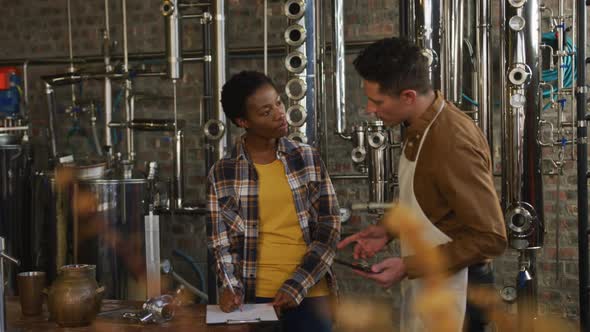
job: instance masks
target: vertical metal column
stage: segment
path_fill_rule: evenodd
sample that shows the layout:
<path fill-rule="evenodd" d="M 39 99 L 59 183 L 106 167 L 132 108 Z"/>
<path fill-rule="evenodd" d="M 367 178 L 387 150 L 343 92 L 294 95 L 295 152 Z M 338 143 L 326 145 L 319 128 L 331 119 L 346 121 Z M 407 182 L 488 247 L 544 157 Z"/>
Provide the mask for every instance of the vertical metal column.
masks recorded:
<path fill-rule="evenodd" d="M 110 77 L 105 77 L 104 82 L 104 144 L 108 155 L 107 158 L 110 161 L 112 154 L 113 156 L 112 145 L 111 129 L 108 124 L 112 121 L 112 86 Z M 110 27 L 109 0 L 105 0 L 105 29 L 103 37 L 103 50 L 105 69 L 105 73 L 110 74 L 113 70 L 110 59 L 111 48 Z"/>
<path fill-rule="evenodd" d="M 585 332 L 590 330 L 590 319 L 589 312 L 590 308 L 589 287 L 588 230 L 588 167 L 586 107 L 587 103 L 586 62 L 587 28 L 587 12 L 586 1 L 582 0 L 576 0 L 577 14 L 576 20 L 577 42 L 578 47 L 577 52 L 577 83 L 576 100 L 577 122 L 577 159 L 578 223 L 579 294 L 580 318 L 580 330 Z"/>
<path fill-rule="evenodd" d="M 519 251 L 518 274 L 517 278 L 518 308 L 520 321 L 520 327 L 526 330 L 537 316 L 537 305 L 536 249 L 542 248 L 544 234 L 543 199 L 541 165 L 541 147 L 537 139 L 540 114 L 540 101 L 539 87 L 541 70 L 540 65 L 540 9 L 538 0 L 529 0 L 525 2 L 506 1 L 504 5 L 505 11 L 504 31 L 506 56 L 504 71 L 506 75 L 504 115 L 505 119 L 503 137 L 505 144 L 503 171 L 506 181 L 504 196 L 507 206 L 505 213 L 509 244 L 514 249 Z"/>
<path fill-rule="evenodd" d="M 443 89 L 443 84 L 444 72 L 447 68 L 445 62 L 447 58 L 445 55 L 444 45 L 445 41 L 443 34 L 443 28 L 441 25 L 444 21 L 443 0 L 412 0 L 408 1 L 400 1 L 400 24 L 405 24 L 399 27 L 403 37 L 412 41 L 423 49 L 424 55 L 428 57 L 430 68 L 430 77 L 432 85 L 434 89 Z"/>
<path fill-rule="evenodd" d="M 493 142 L 492 115 L 491 111 L 492 107 L 492 92 L 491 88 L 492 82 L 491 78 L 492 72 L 491 68 L 492 62 L 490 55 L 490 43 L 491 13 L 490 9 L 491 5 L 491 0 L 477 0 L 476 5 L 476 22 L 477 38 L 476 46 L 478 73 L 477 95 L 479 120 L 479 125 L 486 137 L 493 156 Z"/>
<path fill-rule="evenodd" d="M 202 98 L 203 107 L 202 111 L 206 116 L 207 119 L 214 119 L 212 100 L 213 94 L 211 83 L 212 75 L 212 56 L 211 33 L 211 25 L 208 21 L 203 23 L 203 48 L 204 54 L 203 70 L 204 74 L 203 91 L 203 100 Z M 216 260 L 211 251 L 207 249 L 207 262 L 209 262 L 209 266 L 207 269 L 207 292 L 210 303 L 216 303 L 217 295 L 217 279 L 215 265 L 213 264 Z M 216 154 L 214 146 L 206 141 L 205 162 L 206 166 L 205 175 L 207 175 L 210 168 L 219 158 L 220 154 Z M 216 25 L 224 23 L 219 21 L 222 17 L 218 12 L 213 12 Z M 207 234 L 211 234 L 210 224 L 206 223 L 206 230 Z M 220 106 L 216 107 L 217 112 L 221 112 Z M 211 13 L 212 8 L 208 8 L 207 12 Z M 220 31 L 218 25 L 215 31 Z M 218 105 L 220 99 L 215 101 Z M 223 9 L 223 3 L 221 5 Z"/>
<path fill-rule="evenodd" d="M 204 75 L 203 80 L 203 111 L 206 116 L 205 119 L 211 119 L 215 118 L 213 103 L 213 92 L 211 80 L 212 76 L 212 59 L 211 24 L 204 24 L 202 32 L 203 38 L 203 51 L 204 55 L 203 72 Z M 215 148 L 212 144 L 207 143 L 206 158 L 206 175 L 210 167 L 219 159 L 216 153 Z"/>
<path fill-rule="evenodd" d="M 227 65 L 227 53 L 225 19 L 225 9 L 224 0 L 216 0 L 212 2 L 213 6 L 212 10 L 213 20 L 213 33 L 209 32 L 209 49 L 213 51 L 205 52 L 205 55 L 210 54 L 209 61 L 205 57 L 205 65 L 209 64 L 209 78 L 212 82 L 211 93 L 204 95 L 214 97 L 209 103 L 213 113 L 213 117 L 208 119 L 216 119 L 220 130 L 223 130 L 222 137 L 215 142 L 215 160 L 223 158 L 226 154 L 230 141 L 229 126 L 227 126 L 227 120 L 221 106 L 221 90 L 226 81 Z M 205 29 L 212 24 L 204 24 Z"/>
<path fill-rule="evenodd" d="M 443 84 L 441 89 L 446 99 L 458 105 L 462 103 L 462 92 L 463 74 L 462 70 L 463 58 L 463 11 L 464 5 L 463 1 L 449 0 L 443 0 L 444 22 L 443 45 L 442 49 L 444 54 L 441 58 L 441 65 L 444 69 L 442 72 L 443 75 L 442 80 Z"/>
<path fill-rule="evenodd" d="M 332 22 L 333 27 L 332 40 L 333 86 L 333 101 L 336 114 L 336 134 L 345 139 L 350 140 L 351 136 L 346 133 L 347 126 L 346 115 L 346 106 L 345 87 L 346 83 L 345 74 L 345 67 L 346 63 L 345 52 L 345 43 L 343 22 L 344 16 L 344 0 L 332 0 Z"/>
<path fill-rule="evenodd" d="M 321 1 L 314 1 L 308 0 L 308 7 L 304 14 L 307 37 L 304 44 L 306 49 L 307 64 L 305 80 L 307 85 L 307 91 L 305 101 L 306 102 L 307 116 L 305 128 L 305 134 L 307 137 L 307 143 L 313 146 L 317 146 L 316 93 L 316 85 L 317 81 L 316 72 L 316 42 L 315 38 L 316 28 L 316 6 L 321 6 Z"/>

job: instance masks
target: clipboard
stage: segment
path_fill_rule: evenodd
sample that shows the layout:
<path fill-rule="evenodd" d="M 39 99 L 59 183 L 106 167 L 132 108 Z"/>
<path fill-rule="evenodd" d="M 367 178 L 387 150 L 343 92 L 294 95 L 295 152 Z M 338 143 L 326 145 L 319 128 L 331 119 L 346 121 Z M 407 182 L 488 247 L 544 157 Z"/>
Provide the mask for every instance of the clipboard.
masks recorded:
<path fill-rule="evenodd" d="M 262 304 L 243 304 L 242 311 L 238 310 L 228 313 L 223 312 L 218 305 L 207 305 L 206 314 L 206 325 L 221 324 L 245 324 L 266 322 L 279 321 L 273 306 L 266 303 Z"/>

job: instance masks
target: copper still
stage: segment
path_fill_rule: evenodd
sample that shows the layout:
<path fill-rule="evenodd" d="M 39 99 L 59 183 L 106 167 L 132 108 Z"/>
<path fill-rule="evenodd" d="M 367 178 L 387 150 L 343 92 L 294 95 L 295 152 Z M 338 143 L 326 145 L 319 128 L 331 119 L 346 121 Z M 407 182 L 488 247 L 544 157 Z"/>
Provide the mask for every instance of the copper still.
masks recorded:
<path fill-rule="evenodd" d="M 47 293 L 48 297 L 48 308 L 50 315 L 50 319 L 54 320 L 60 327 L 73 327 L 89 325 L 95 318 L 100 309 L 104 291 L 104 287 L 99 287 L 96 281 L 96 267 L 93 265 L 67 265 L 60 268 L 59 274 L 57 278 L 53 283 Z"/>

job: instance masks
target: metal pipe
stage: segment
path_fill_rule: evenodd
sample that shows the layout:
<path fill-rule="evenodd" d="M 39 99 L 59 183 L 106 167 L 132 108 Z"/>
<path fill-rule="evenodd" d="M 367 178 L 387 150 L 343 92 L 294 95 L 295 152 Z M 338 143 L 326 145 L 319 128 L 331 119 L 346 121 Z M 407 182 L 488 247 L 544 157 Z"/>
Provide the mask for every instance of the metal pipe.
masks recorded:
<path fill-rule="evenodd" d="M 202 105 L 207 119 L 221 119 L 225 124 L 225 120 L 220 103 L 221 95 L 221 89 L 225 80 L 226 66 L 225 61 L 226 57 L 225 26 L 225 9 L 223 0 L 215 0 L 213 3 L 213 8 L 208 7 L 209 11 L 213 9 L 215 29 L 215 67 L 216 65 L 215 78 L 216 88 L 213 96 L 211 84 L 212 75 L 211 71 L 212 67 L 211 60 L 212 55 L 211 44 L 211 22 L 204 22 L 203 31 L 203 48 L 204 56 L 208 58 L 204 63 L 203 71 L 204 75 Z M 205 153 L 205 162 L 206 166 L 205 175 L 216 160 L 224 156 L 227 142 L 222 139 L 217 145 L 217 151 L 212 151 L 209 147 Z M 207 271 L 207 285 L 217 285 L 217 274 L 214 269 L 209 268 Z M 217 287 L 207 287 L 208 298 L 213 299 L 217 299 Z M 215 258 L 209 249 L 207 252 L 207 262 L 214 262 Z M 211 102 L 213 97 L 216 104 L 215 110 L 217 114 L 213 114 Z M 208 235 L 211 231 L 211 226 L 207 222 L 206 229 Z"/>
<path fill-rule="evenodd" d="M 110 77 L 105 77 L 104 80 L 104 122 L 105 126 L 104 131 L 104 143 L 106 147 L 107 153 L 109 156 L 112 155 L 111 146 L 112 148 L 112 138 L 110 128 L 109 130 L 108 125 L 112 120 L 112 86 Z M 105 70 L 108 74 L 112 72 L 112 67 L 110 64 L 110 59 L 105 51 Z M 110 39 L 105 37 L 105 44 L 109 43 Z"/>
<path fill-rule="evenodd" d="M 111 128 L 124 128 L 129 127 L 134 130 L 145 131 L 173 132 L 172 133 L 176 132 L 174 120 L 164 119 L 141 119 L 135 118 L 132 122 L 128 124 L 123 122 L 112 122 L 107 125 Z M 178 127 L 182 128 L 183 126 L 180 120 Z"/>
<path fill-rule="evenodd" d="M 144 217 L 145 258 L 146 270 L 146 297 L 151 298 L 162 295 L 161 294 L 160 248 L 160 237 L 159 216 L 153 214 L 153 211 L 149 211 L 149 214 Z"/>
<path fill-rule="evenodd" d="M 177 91 L 176 80 L 173 80 L 174 106 L 174 121 L 175 135 L 174 140 L 175 144 L 174 151 L 174 197 L 175 201 L 173 207 L 175 208 L 182 208 L 184 203 L 184 153 L 183 149 L 184 145 L 184 135 L 183 130 L 179 129 L 178 122 L 177 99 Z"/>
<path fill-rule="evenodd" d="M 24 131 L 29 129 L 29 126 L 19 126 L 15 127 L 0 127 L 0 132 L 5 132 L 20 131 Z"/>
<path fill-rule="evenodd" d="M 344 30 L 343 26 L 344 14 L 344 0 L 332 0 L 332 25 L 333 29 L 332 38 L 333 36 L 332 44 L 334 48 L 332 52 L 333 60 L 333 65 L 334 109 L 336 113 L 336 134 L 342 138 L 348 140 L 352 139 L 351 135 L 346 133 L 346 99 L 345 88 L 346 82 L 345 71 L 346 57 L 345 59 Z"/>
<path fill-rule="evenodd" d="M 478 52 L 477 48 L 478 36 L 477 2 L 480 0 L 474 1 L 464 1 L 464 14 L 462 30 L 463 36 L 462 46 L 464 49 L 462 70 L 463 72 L 463 80 L 462 103 L 465 100 L 464 95 L 468 96 L 475 101 L 479 101 L 478 89 L 479 83 Z M 478 105 L 469 102 L 462 104 L 462 110 L 471 117 L 478 126 L 481 124 L 480 117 L 478 110 Z"/>
<path fill-rule="evenodd" d="M 327 95 L 326 91 L 328 90 L 326 83 L 326 51 L 327 47 L 326 36 L 326 24 L 322 24 L 324 15 L 324 6 L 318 6 L 316 17 L 317 18 L 316 25 L 319 29 L 318 33 L 316 33 L 317 38 L 316 39 L 318 47 L 317 64 L 317 74 L 318 78 L 317 93 L 318 98 L 316 114 L 318 114 L 318 136 L 323 138 L 323 141 L 318 143 L 322 159 L 327 167 L 329 167 L 329 163 L 328 126 L 328 114 Z"/>
<path fill-rule="evenodd" d="M 213 21 L 209 20 L 204 25 L 204 34 L 207 36 L 204 43 L 205 54 L 211 56 L 208 58 L 214 62 L 205 62 L 205 73 L 204 96 L 209 98 L 213 97 L 213 100 L 204 99 L 206 113 L 212 115 L 207 119 L 215 119 L 225 125 L 227 121 L 221 105 L 221 90 L 226 81 L 227 65 L 226 61 L 227 57 L 227 48 L 226 29 L 225 2 L 221 0 L 212 1 Z M 224 157 L 230 144 L 229 130 L 226 130 L 221 139 L 215 141 L 215 149 L 213 157 L 215 161 Z M 213 34 L 211 34 L 211 23 L 213 23 Z M 210 82 L 213 82 L 212 87 Z"/>
<path fill-rule="evenodd" d="M 316 42 L 315 38 L 316 28 L 316 7 L 321 5 L 321 1 L 314 1 L 309 3 L 305 11 L 303 18 L 305 23 L 306 35 L 306 39 L 304 44 L 305 50 L 305 55 L 307 58 L 307 64 L 305 72 L 305 80 L 307 87 L 305 101 L 307 114 L 305 128 L 302 128 L 307 138 L 307 143 L 313 146 L 317 146 L 317 125 L 316 102 L 316 88 L 317 84 L 316 69 Z"/>
<path fill-rule="evenodd" d="M 123 25 L 123 60 L 124 58 L 123 70 L 127 77 L 125 84 L 125 119 L 128 124 L 133 120 L 133 111 L 134 103 L 132 99 L 132 82 L 128 75 L 129 74 L 128 43 L 127 18 L 126 0 L 122 0 L 121 5 Z M 134 161 L 134 148 L 133 141 L 134 139 L 133 132 L 129 127 L 125 131 L 125 138 L 127 149 L 127 160 Z"/>
<path fill-rule="evenodd" d="M 476 0 L 476 25 L 477 33 L 476 42 L 478 81 L 477 97 L 479 118 L 479 125 L 487 139 L 490 149 L 493 155 L 493 145 L 492 104 L 491 74 L 492 74 L 491 66 L 492 62 L 490 57 L 491 51 L 491 41 L 490 37 L 491 21 L 491 16 L 490 12 L 491 6 L 491 0 Z"/>
<path fill-rule="evenodd" d="M 505 137 L 507 121 L 507 116 L 508 112 L 505 111 L 508 106 L 506 99 L 505 86 L 506 88 L 506 80 L 505 69 L 507 68 L 506 61 L 506 34 L 502 32 L 506 31 L 506 9 L 505 11 L 506 1 L 500 1 L 500 14 L 499 12 L 500 30 L 499 37 L 500 41 L 500 45 L 499 49 L 500 53 L 498 61 L 499 62 L 500 73 L 499 78 L 501 88 L 500 97 L 500 127 L 501 137 L 500 141 L 501 149 L 500 151 L 502 160 L 501 167 L 502 165 L 502 170 L 500 174 L 501 180 L 501 198 L 500 196 L 502 210 L 506 211 L 508 205 L 506 196 L 508 188 L 507 163 L 505 162 L 508 155 Z"/>
<path fill-rule="evenodd" d="M 108 125 L 112 120 L 112 87 L 110 77 L 105 77 L 104 82 L 104 142 L 109 161 L 112 154 L 112 140 L 111 131 Z M 110 19 L 109 0 L 104 0 L 105 20 L 105 28 L 103 38 L 103 48 L 105 71 L 107 73 L 111 73 L 113 69 L 110 62 L 111 49 L 110 28 Z"/>
<path fill-rule="evenodd" d="M 565 32 L 565 23 L 564 0 L 558 0 L 558 29 L 562 30 L 557 32 L 557 39 L 558 49 L 557 53 L 558 57 L 558 65 L 557 86 L 559 92 L 564 88 L 564 72 L 563 67 L 564 63 L 565 49 L 564 44 L 565 40 L 564 36 Z M 562 120 L 558 118 L 558 121 Z"/>
<path fill-rule="evenodd" d="M 76 84 L 82 81 L 87 80 L 101 80 L 105 78 L 109 78 L 112 80 L 128 79 L 126 78 L 130 76 L 127 74 L 123 74 L 111 72 L 112 73 L 78 73 L 74 74 L 70 73 L 65 73 L 56 75 L 44 76 L 41 77 L 45 83 L 49 84 L 52 86 L 63 86 L 72 84 Z M 165 77 L 167 73 L 161 72 L 145 72 L 143 73 L 135 73 L 134 76 L 137 77 Z"/>
<path fill-rule="evenodd" d="M 213 96 L 213 90 L 211 85 L 212 73 L 212 56 L 211 33 L 211 28 L 210 24 L 204 24 L 202 31 L 203 39 L 204 56 L 208 58 L 208 61 L 205 61 L 203 65 L 203 97 L 202 101 L 204 114 L 206 119 L 215 119 L 216 117 L 215 110 L 212 104 L 214 97 L 216 101 L 218 99 Z M 215 147 L 212 145 L 206 145 L 206 173 L 214 163 L 218 160 Z M 215 23 L 217 23 L 217 15 L 215 15 L 216 19 Z M 215 92 L 215 96 L 217 96 L 217 89 Z"/>
<path fill-rule="evenodd" d="M 563 96 L 564 96 L 563 92 L 565 86 L 564 81 L 564 77 L 565 73 L 564 68 L 564 58 L 567 53 L 565 50 L 565 43 L 566 23 L 565 19 L 564 2 L 563 0 L 558 0 L 558 8 L 557 43 L 558 45 L 556 53 L 558 58 L 557 79 L 557 99 L 559 100 Z M 565 119 L 564 118 L 564 110 L 560 103 L 560 107 L 557 107 L 557 128 L 560 138 L 563 136 L 563 130 L 562 123 Z"/>
<path fill-rule="evenodd" d="M 182 25 L 180 21 L 181 15 L 180 10 L 174 6 L 173 2 L 165 0 L 161 7 L 165 22 L 166 48 L 167 70 L 169 78 L 174 80 L 182 78 Z"/>
<path fill-rule="evenodd" d="M 71 10 L 71 0 L 67 0 L 67 11 L 68 33 L 68 41 L 69 55 L 70 65 L 69 70 L 72 74 L 76 71 L 75 70 L 73 62 L 73 50 L 72 33 Z M 72 105 L 76 105 L 76 101 L 75 88 L 74 86 L 71 86 L 71 95 Z"/>
<path fill-rule="evenodd" d="M 23 77 L 24 83 L 23 81 L 24 87 L 24 101 L 25 105 L 27 108 L 27 117 L 28 115 L 29 96 L 28 85 L 28 61 L 25 61 L 23 64 Z"/>
<path fill-rule="evenodd" d="M 458 105 L 462 104 L 462 83 L 463 79 L 462 70 L 463 46 L 462 48 L 463 38 L 463 11 L 464 5 L 463 1 L 444 0 L 443 2 L 444 18 L 444 34 L 443 38 L 444 44 L 444 54 L 445 70 L 443 79 L 444 81 L 443 92 L 446 97 L 446 99 Z"/>
<path fill-rule="evenodd" d="M 134 131 L 129 128 L 128 127 L 129 133 L 129 140 L 130 150 L 129 156 L 130 161 L 135 159 L 134 138 Z M 130 91 L 129 108 L 129 122 L 133 122 L 134 118 L 135 102 L 135 94 Z"/>
<path fill-rule="evenodd" d="M 587 124 L 586 111 L 588 87 L 586 80 L 586 69 L 587 21 L 587 9 L 585 0 L 575 0 L 576 18 L 576 28 L 577 34 L 576 43 L 578 46 L 576 58 L 577 78 L 576 100 L 577 132 L 577 189 L 578 227 L 579 293 L 580 331 L 586 331 L 590 330 L 590 296 L 588 290 L 589 283 L 588 230 L 588 167 Z"/>
<path fill-rule="evenodd" d="M 27 62 L 29 66 L 50 66 L 70 63 L 69 59 L 61 57 L 53 58 L 35 58 L 31 59 L 25 58 L 17 58 L 0 60 L 0 66 L 20 66 Z M 239 58 L 242 56 L 263 56 L 263 47 L 235 47 L 227 49 L 227 58 Z M 141 52 L 137 53 L 129 53 L 128 56 L 129 61 L 158 60 L 166 61 L 166 56 L 165 52 Z M 81 63 L 85 64 L 96 63 L 104 63 L 104 55 L 88 55 L 86 56 L 79 56 L 74 58 L 74 63 Z M 374 42 L 375 41 L 351 41 L 345 43 L 346 52 L 358 52 Z M 202 50 L 184 50 L 182 56 L 186 63 L 189 57 L 192 61 L 204 61 L 204 54 Z M 284 56 L 285 49 L 285 45 L 270 45 L 268 48 L 269 56 L 278 54 Z M 111 60 L 123 60 L 123 54 L 111 54 Z M 332 47 L 331 43 L 327 43 L 326 51 L 331 51 Z"/>
<path fill-rule="evenodd" d="M 201 57 L 203 56 L 199 57 L 195 57 L 183 58 L 183 62 L 185 63 L 192 62 L 203 62 L 205 61 L 205 57 Z"/>
<path fill-rule="evenodd" d="M 200 19 L 204 18 L 204 15 L 202 14 L 188 14 L 180 16 L 182 17 L 180 18 L 184 19 Z"/>
<path fill-rule="evenodd" d="M 105 78 L 104 83 L 104 110 L 105 108 L 104 117 L 104 142 L 108 156 L 112 155 L 111 146 L 112 148 L 112 140 L 111 131 L 107 125 L 112 121 L 112 87 L 110 78 Z"/>
<path fill-rule="evenodd" d="M 211 3 L 207 2 L 199 2 L 197 3 L 179 3 L 178 6 L 180 8 L 193 8 L 197 7 L 198 8 L 207 7 L 211 6 Z"/>
<path fill-rule="evenodd" d="M 54 91 L 52 87 L 49 83 L 45 83 L 47 98 L 48 105 L 49 127 L 49 132 L 51 147 L 51 158 L 54 164 L 57 160 L 57 149 L 55 127 L 55 113 L 56 103 L 55 98 Z"/>
<path fill-rule="evenodd" d="M 126 4 L 126 0 L 122 0 L 121 5 L 123 25 L 123 61 L 124 59 L 123 69 L 125 73 L 128 73 L 129 69 L 128 49 L 127 32 L 127 21 Z"/>
<path fill-rule="evenodd" d="M 263 54 L 264 62 L 264 72 L 266 76 L 268 73 L 268 1 L 264 0 L 264 5 L 263 3 L 264 8 L 263 15 L 264 15 L 263 24 L 263 34 L 264 38 L 263 43 L 263 50 L 264 56 Z"/>
<path fill-rule="evenodd" d="M 364 174 L 339 174 L 338 173 L 330 175 L 330 179 L 333 180 L 364 180 L 368 179 L 368 175 Z"/>

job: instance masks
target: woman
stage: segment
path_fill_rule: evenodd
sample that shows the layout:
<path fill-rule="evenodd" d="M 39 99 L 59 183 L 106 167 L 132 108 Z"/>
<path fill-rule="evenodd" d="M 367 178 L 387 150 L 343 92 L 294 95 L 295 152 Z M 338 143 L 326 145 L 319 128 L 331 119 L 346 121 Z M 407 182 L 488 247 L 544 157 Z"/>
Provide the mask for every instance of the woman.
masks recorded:
<path fill-rule="evenodd" d="M 309 146 L 286 138 L 288 130 L 284 106 L 273 82 L 263 74 L 251 71 L 244 71 L 232 77 L 223 87 L 221 101 L 226 117 L 246 131 L 230 157 L 219 160 L 211 169 L 208 180 L 208 220 L 210 224 L 209 245 L 216 259 L 221 289 L 220 306 L 225 312 L 233 311 L 243 303 L 272 303 L 279 310 L 284 331 L 331 331 L 331 321 L 329 317 L 329 294 L 335 294 L 337 284 L 330 267 L 340 235 L 339 207 L 330 179 L 317 151 Z"/>

